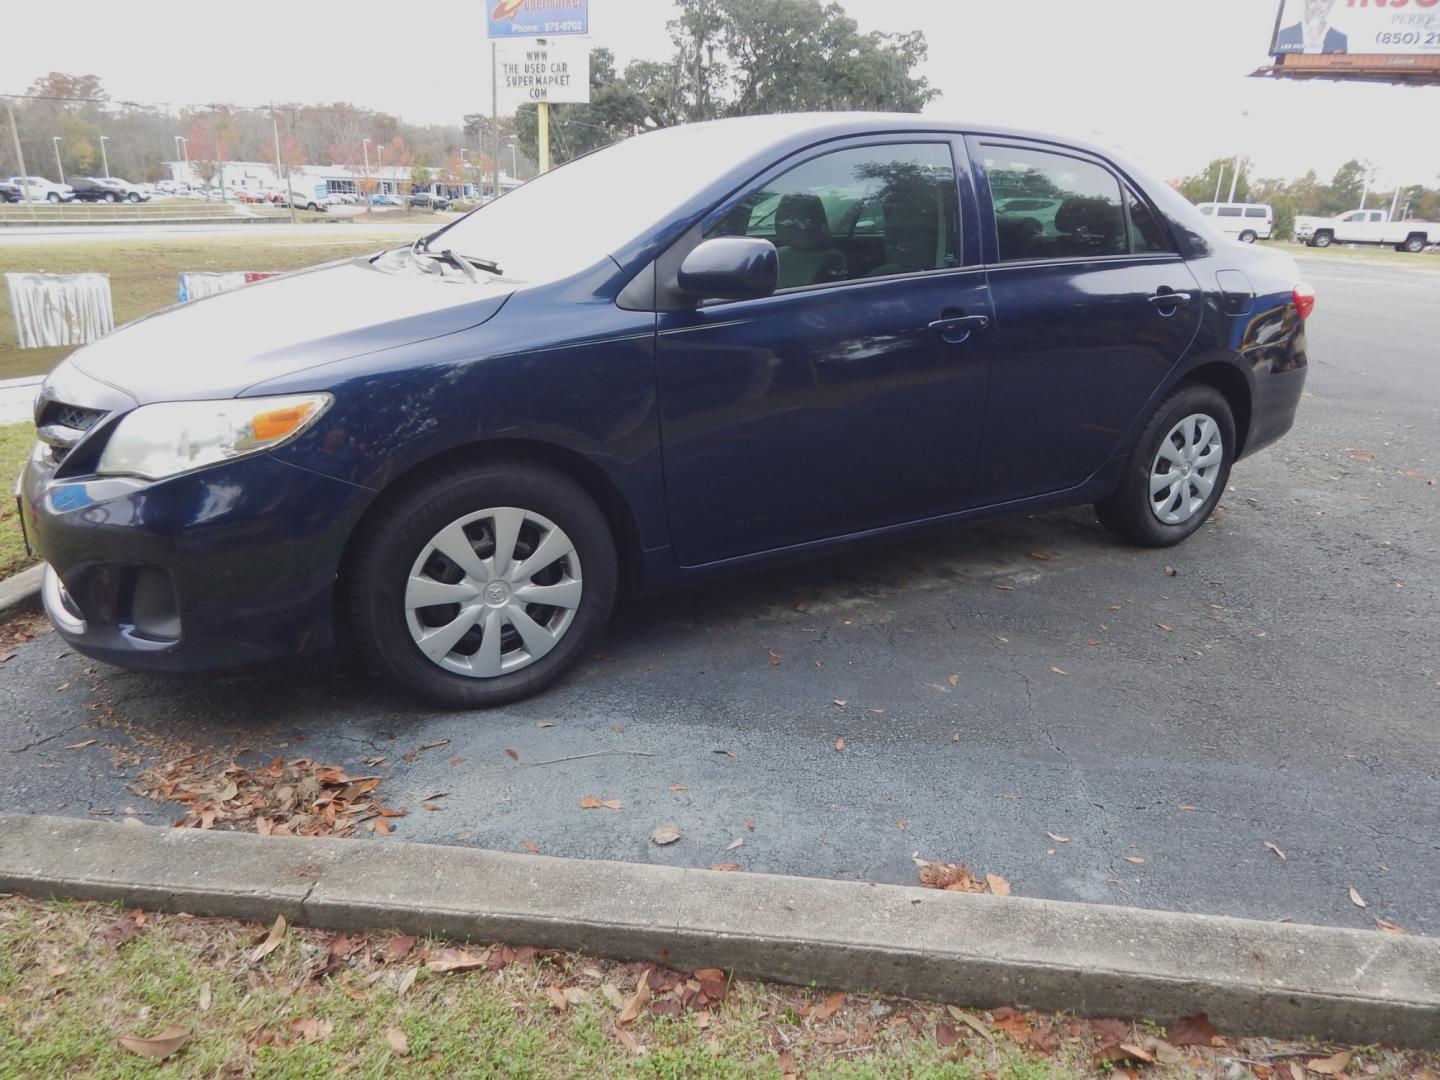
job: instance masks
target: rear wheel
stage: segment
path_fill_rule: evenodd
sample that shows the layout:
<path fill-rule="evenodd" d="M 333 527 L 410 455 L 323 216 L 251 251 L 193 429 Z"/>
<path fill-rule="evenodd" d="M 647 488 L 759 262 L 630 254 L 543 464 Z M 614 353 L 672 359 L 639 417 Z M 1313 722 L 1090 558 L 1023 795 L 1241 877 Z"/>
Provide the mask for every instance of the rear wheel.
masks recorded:
<path fill-rule="evenodd" d="M 1136 545 L 1154 547 L 1170 546 L 1184 540 L 1205 522 L 1219 500 L 1227 482 L 1236 443 L 1233 413 L 1221 392 L 1204 384 L 1187 384 L 1168 396 L 1143 430 L 1125 465 L 1116 492 L 1095 504 L 1096 513 L 1103 525 Z"/>
<path fill-rule="evenodd" d="M 1255 231 L 1251 230 L 1245 230 L 1240 233 L 1238 238 L 1242 243 L 1249 244 L 1253 244 L 1257 239 L 1257 235 Z"/>
<path fill-rule="evenodd" d="M 1426 245 L 1426 237 L 1419 234 L 1413 234 L 1400 246 L 1400 250 L 1409 253 L 1418 253 L 1422 251 Z"/>
<path fill-rule="evenodd" d="M 567 476 L 538 465 L 510 463 L 470 467 L 424 484 L 386 506 L 366 525 L 347 579 L 352 631 L 365 660 L 391 680 L 430 701 L 446 707 L 479 708 L 505 704 L 538 692 L 558 681 L 592 648 L 610 615 L 618 582 L 617 556 L 608 524 L 593 500 Z"/>

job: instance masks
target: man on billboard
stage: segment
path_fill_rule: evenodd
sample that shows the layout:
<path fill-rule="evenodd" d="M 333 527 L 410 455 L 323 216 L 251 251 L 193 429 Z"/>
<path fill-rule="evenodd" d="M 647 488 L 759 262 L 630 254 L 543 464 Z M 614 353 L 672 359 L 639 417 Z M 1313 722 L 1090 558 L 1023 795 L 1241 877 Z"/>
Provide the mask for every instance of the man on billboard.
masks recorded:
<path fill-rule="evenodd" d="M 1290 0 L 1284 11 L 1301 7 L 1301 20 L 1293 25 L 1284 27 L 1278 31 L 1273 50 L 1275 54 L 1286 53 L 1327 54 L 1348 52 L 1348 39 L 1346 34 L 1329 26 L 1329 20 L 1334 0 Z"/>

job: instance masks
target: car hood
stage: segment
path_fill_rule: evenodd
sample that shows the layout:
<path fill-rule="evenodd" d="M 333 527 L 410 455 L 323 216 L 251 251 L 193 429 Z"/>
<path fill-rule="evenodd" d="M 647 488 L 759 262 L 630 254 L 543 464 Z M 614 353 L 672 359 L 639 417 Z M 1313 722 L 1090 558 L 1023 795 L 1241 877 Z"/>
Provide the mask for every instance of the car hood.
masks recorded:
<path fill-rule="evenodd" d="M 233 397 L 257 383 L 339 361 L 465 330 L 490 320 L 503 306 L 514 286 L 491 278 L 474 283 L 427 275 L 378 271 L 364 259 L 354 259 L 268 279 L 204 299 L 184 303 L 136 321 L 75 352 L 66 363 L 93 378 L 123 390 L 142 404 L 154 401 Z"/>

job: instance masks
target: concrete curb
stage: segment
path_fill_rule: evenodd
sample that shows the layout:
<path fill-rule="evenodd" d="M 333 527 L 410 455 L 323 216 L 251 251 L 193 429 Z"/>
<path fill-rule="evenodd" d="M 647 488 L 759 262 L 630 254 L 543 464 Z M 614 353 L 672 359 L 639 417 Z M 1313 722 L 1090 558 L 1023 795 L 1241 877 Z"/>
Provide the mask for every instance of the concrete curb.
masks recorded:
<path fill-rule="evenodd" d="M 40 565 L 22 571 L 0 581 L 0 621 L 22 612 L 37 609 L 40 605 L 41 588 L 43 580 L 44 566 Z"/>
<path fill-rule="evenodd" d="M 616 958 L 652 960 L 682 969 L 720 966 L 754 978 L 914 997 L 982 1007 L 1007 1004 L 1074 1013 L 1168 1019 L 1203 1010 L 1223 1033 L 1301 1036 L 1424 1047 L 1440 1046 L 1440 941 L 1381 933 L 1029 899 L 946 893 L 907 887 L 541 857 L 408 843 L 300 839 L 147 827 L 44 816 L 0 815 L 0 890 L 42 897 L 109 900 L 157 909 L 269 922 L 278 912 L 295 922 L 341 931 L 391 926 L 411 932 L 579 950 Z"/>

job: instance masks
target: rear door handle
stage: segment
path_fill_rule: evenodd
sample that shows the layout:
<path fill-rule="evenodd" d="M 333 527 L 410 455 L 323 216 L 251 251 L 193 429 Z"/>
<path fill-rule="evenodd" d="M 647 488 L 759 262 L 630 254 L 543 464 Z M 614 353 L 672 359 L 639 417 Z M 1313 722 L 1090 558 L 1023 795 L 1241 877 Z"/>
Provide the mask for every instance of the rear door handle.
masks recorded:
<path fill-rule="evenodd" d="M 942 318 L 929 324 L 930 330 L 939 332 L 947 342 L 958 344 L 966 340 L 972 331 L 987 329 L 990 323 L 989 317 L 985 315 L 967 315 Z"/>

